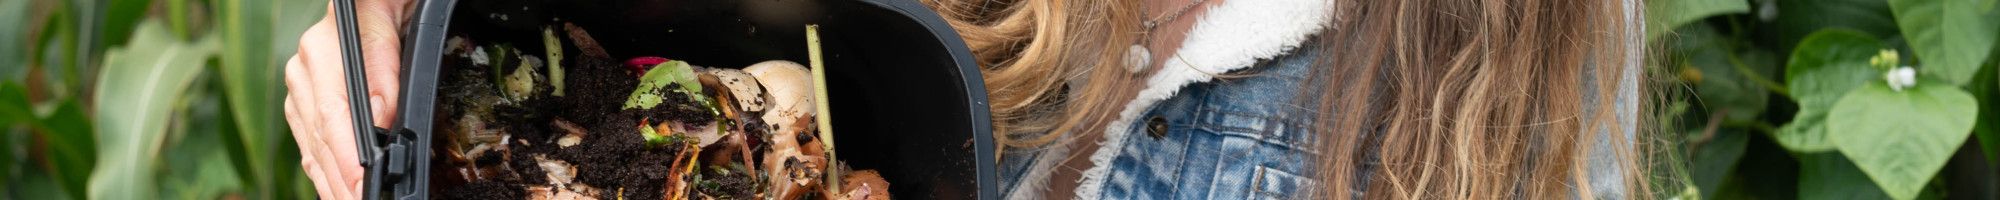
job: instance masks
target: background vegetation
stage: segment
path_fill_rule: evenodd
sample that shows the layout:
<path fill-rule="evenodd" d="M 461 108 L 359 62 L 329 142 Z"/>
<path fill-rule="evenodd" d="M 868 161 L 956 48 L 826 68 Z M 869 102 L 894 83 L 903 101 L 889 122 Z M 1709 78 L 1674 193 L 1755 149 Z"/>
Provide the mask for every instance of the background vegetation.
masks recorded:
<path fill-rule="evenodd" d="M 1672 180 L 1689 185 L 1679 199 L 1998 199 L 1994 163 L 2000 152 L 2000 89 L 2000 55 L 1994 50 L 2000 19 L 1995 0 L 1653 0 L 1648 3 L 1648 40 L 1657 52 L 1651 71 L 1667 99 L 1658 101 L 1661 130 L 1682 149 L 1673 150 L 1687 165 L 1674 167 Z M 1890 84 L 1890 70 L 1907 67 L 1915 69 L 1912 84 Z"/>
<path fill-rule="evenodd" d="M 324 14 L 326 0 L 0 0 L 0 199 L 311 199 L 314 192 L 299 168 L 299 157 L 282 118 L 282 63 L 295 51 L 298 34 Z"/>

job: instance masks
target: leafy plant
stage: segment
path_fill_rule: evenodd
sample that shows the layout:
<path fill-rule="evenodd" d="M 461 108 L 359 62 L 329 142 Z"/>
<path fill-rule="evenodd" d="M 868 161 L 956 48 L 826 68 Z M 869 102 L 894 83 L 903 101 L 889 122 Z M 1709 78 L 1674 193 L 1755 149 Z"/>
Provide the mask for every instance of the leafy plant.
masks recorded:
<path fill-rule="evenodd" d="M 1994 169 L 1945 171 L 1949 168 L 1989 166 L 2000 151 L 2000 121 L 1994 103 L 2000 91 L 2000 56 L 1993 50 L 2000 35 L 2000 11 L 1995 11 L 1996 0 L 1836 0 L 1814 1 L 1736 0 L 1669 0 L 1649 2 L 1648 38 L 1665 53 L 1654 77 L 1679 77 L 1674 84 L 1687 85 L 1693 96 L 1668 96 L 1662 101 L 1671 104 L 1693 102 L 1693 111 L 1667 120 L 1699 122 L 1663 128 L 1670 130 L 1689 130 L 1681 143 L 1691 149 L 1689 180 L 1702 195 L 1683 198 L 1764 197 L 1895 199 L 1934 199 L 1948 196 L 1943 178 L 1995 179 Z M 1719 149 L 1742 149 L 1733 137 L 1753 136 L 1748 149 L 1782 150 L 1789 160 L 1752 159 L 1709 152 L 1733 152 Z M 1797 176 L 1790 184 L 1795 191 L 1768 191 L 1723 180 L 1763 180 Z M 1745 169 L 1726 166 L 1797 166 L 1776 168 L 1782 173 L 1738 173 Z M 1964 147 L 1986 155 L 1983 159 L 1963 159 L 1954 156 Z M 1957 187 L 1997 189 L 1992 184 Z M 1769 55 L 1789 55 L 1781 59 L 1768 59 Z M 1790 98 L 1764 98 L 1773 94 Z"/>
<path fill-rule="evenodd" d="M 109 51 L 97 85 L 101 87 L 94 96 L 98 106 L 95 119 L 98 131 L 100 155 L 88 189 L 90 197 L 105 199 L 138 199 L 153 196 L 152 167 L 158 160 L 176 103 L 201 71 L 200 63 L 213 54 L 215 42 L 183 42 L 173 39 L 164 25 L 154 20 L 139 24 L 129 46 Z"/>
<path fill-rule="evenodd" d="M 297 165 L 298 155 L 279 108 L 283 93 L 281 65 L 296 47 L 297 36 L 323 15 L 325 0 L 108 0 L 86 1 L 35 0 L 0 0 L 0 24 L 23 26 L 0 26 L 0 199 L 212 199 L 235 198 L 266 199 L 311 199 L 314 193 Z"/>

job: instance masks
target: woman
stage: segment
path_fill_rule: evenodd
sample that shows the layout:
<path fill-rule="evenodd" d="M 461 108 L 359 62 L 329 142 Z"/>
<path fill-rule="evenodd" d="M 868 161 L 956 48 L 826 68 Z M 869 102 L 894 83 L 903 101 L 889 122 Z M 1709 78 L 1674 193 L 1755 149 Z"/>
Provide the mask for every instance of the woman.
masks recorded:
<path fill-rule="evenodd" d="M 1009 198 L 1157 199 L 1180 198 L 1319 198 L 1484 199 L 1645 198 L 1643 156 L 1638 156 L 1638 102 L 1639 18 L 1636 0 L 1582 1 L 1511 0 L 1450 1 L 1430 0 L 1375 1 L 1363 0 L 921 0 L 944 14 L 981 59 L 1002 144 L 1003 191 Z M 317 24 L 302 37 L 300 54 L 287 65 L 287 116 L 305 158 L 302 163 L 323 198 L 357 199 L 361 169 L 355 161 L 344 91 L 343 80 L 330 18 Z M 394 107 L 381 99 L 395 99 L 396 22 L 403 20 L 408 0 L 360 1 L 358 5 L 368 63 L 375 122 L 390 123 Z"/>
<path fill-rule="evenodd" d="M 1583 1 L 1513 0 L 1452 1 L 1430 0 L 1381 1 L 1359 0 L 925 0 L 961 33 L 983 65 L 1002 148 L 1002 194 L 1010 198 L 1149 199 L 1281 199 L 1341 197 L 1380 199 L 1492 199 L 1645 198 L 1638 136 L 1640 18 L 1637 0 Z"/>

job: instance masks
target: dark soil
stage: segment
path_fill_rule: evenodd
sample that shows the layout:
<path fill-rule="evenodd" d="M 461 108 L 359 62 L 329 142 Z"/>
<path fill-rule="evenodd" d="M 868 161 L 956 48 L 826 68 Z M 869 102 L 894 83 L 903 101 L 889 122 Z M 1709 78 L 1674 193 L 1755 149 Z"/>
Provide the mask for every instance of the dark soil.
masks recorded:
<path fill-rule="evenodd" d="M 684 149 L 677 146 L 648 147 L 636 127 L 643 118 L 655 123 L 663 121 L 705 122 L 714 120 L 706 111 L 695 111 L 685 96 L 669 96 L 664 103 L 650 110 L 626 110 L 621 108 L 629 95 L 637 86 L 637 78 L 627 74 L 621 65 L 609 58 L 585 58 L 573 56 L 565 59 L 566 95 L 559 97 L 551 95 L 552 86 L 538 79 L 536 93 L 529 100 L 513 105 L 487 105 L 478 99 L 491 99 L 500 92 L 489 79 L 490 69 L 471 65 L 469 60 L 452 56 L 445 63 L 445 73 L 440 77 L 441 99 L 436 117 L 438 140 L 433 146 L 439 155 L 448 154 L 451 141 L 462 140 L 450 135 L 461 117 L 483 106 L 491 109 L 493 118 L 486 121 L 487 127 L 501 130 L 509 135 L 506 156 L 489 155 L 470 161 L 456 161 L 443 157 L 432 162 L 434 197 L 442 199 L 525 199 L 527 186 L 548 185 L 549 180 L 534 159 L 537 155 L 570 163 L 576 167 L 576 181 L 600 189 L 599 199 L 662 199 L 672 157 Z M 588 131 L 579 145 L 563 148 L 554 143 L 562 134 L 553 125 L 554 120 L 564 120 L 582 127 Z M 463 168 L 473 168 L 502 174 L 484 174 L 482 179 L 468 181 L 458 173 Z M 751 191 L 748 178 L 725 183 L 744 197 Z M 500 71 L 511 72 L 511 66 Z M 615 194 L 623 187 L 623 194 Z M 542 55 L 537 52 L 528 55 Z"/>

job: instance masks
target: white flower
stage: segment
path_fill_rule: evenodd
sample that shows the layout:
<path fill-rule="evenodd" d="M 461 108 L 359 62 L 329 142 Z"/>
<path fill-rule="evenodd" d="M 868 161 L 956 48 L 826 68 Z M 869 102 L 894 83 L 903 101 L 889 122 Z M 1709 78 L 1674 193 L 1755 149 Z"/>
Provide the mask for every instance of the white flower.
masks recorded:
<path fill-rule="evenodd" d="M 1915 86 L 1917 82 L 1915 69 L 1907 66 L 1894 68 L 1885 73 L 1885 80 L 1892 90 L 1896 91 L 1900 91 L 1906 88 Z"/>

